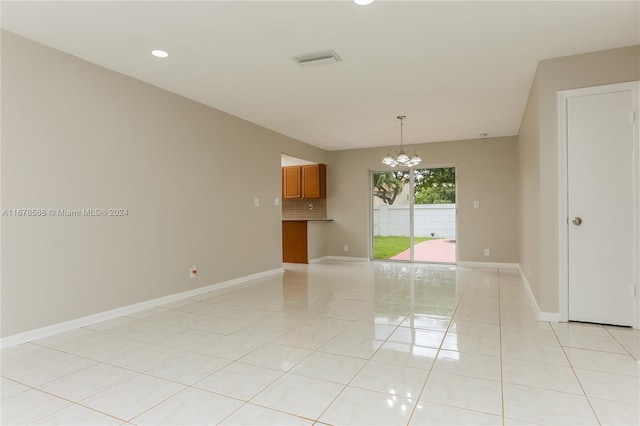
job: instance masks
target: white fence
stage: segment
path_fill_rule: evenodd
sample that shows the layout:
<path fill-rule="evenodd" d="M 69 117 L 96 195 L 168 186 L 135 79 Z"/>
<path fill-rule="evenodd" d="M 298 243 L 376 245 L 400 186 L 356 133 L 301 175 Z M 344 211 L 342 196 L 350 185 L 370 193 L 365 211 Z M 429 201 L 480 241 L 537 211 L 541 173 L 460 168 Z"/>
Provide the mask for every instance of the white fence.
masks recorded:
<path fill-rule="evenodd" d="M 426 205 L 414 205 L 414 224 L 416 237 L 430 237 L 433 232 L 435 237 L 444 238 L 456 238 L 456 204 L 426 204 Z M 409 236 L 409 230 L 410 214 L 408 205 L 400 205 L 396 206 L 383 204 L 374 206 L 373 218 L 374 236 Z"/>

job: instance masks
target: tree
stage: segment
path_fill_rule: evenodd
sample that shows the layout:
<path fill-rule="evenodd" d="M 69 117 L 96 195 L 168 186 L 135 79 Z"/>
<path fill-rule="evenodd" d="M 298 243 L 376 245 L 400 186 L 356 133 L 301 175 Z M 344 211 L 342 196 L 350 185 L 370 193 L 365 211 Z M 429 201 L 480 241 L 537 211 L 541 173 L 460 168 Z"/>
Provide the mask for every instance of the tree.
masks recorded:
<path fill-rule="evenodd" d="M 415 204 L 454 204 L 456 191 L 455 182 L 455 167 L 448 168 L 420 169 L 414 169 L 414 184 L 415 190 L 414 195 Z M 410 176 L 409 171 L 403 171 L 402 170 L 387 172 L 374 172 L 373 178 L 374 186 L 373 195 L 383 200 L 385 204 L 392 205 L 402 190 L 404 186 L 409 180 Z"/>
<path fill-rule="evenodd" d="M 395 171 L 391 172 L 374 172 L 373 179 L 374 187 L 373 192 L 374 196 L 382 199 L 385 204 L 392 205 L 399 193 L 401 193 L 404 186 L 409 180 L 409 176 L 408 172 L 400 171 Z"/>
<path fill-rule="evenodd" d="M 456 191 L 455 184 L 455 168 L 451 167 L 450 168 L 422 169 L 416 171 L 415 182 L 415 204 L 454 204 Z"/>

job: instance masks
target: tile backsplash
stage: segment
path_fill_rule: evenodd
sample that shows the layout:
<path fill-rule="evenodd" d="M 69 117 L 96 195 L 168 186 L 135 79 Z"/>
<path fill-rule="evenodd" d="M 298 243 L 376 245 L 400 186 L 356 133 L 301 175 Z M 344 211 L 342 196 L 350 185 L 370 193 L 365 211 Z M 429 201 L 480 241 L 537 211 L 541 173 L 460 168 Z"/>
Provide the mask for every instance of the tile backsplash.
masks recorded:
<path fill-rule="evenodd" d="M 301 200 L 297 199 L 284 199 L 282 202 L 282 216 L 283 220 L 306 220 L 304 219 L 312 220 L 327 219 L 326 199 Z M 308 207 L 312 205 L 312 210 Z"/>

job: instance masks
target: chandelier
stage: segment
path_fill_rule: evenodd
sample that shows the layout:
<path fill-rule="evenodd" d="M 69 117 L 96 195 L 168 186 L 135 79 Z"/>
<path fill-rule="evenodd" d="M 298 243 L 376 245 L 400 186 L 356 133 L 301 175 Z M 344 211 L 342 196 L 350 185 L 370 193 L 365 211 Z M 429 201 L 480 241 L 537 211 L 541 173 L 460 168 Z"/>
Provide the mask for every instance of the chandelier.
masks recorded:
<path fill-rule="evenodd" d="M 397 116 L 400 121 L 400 147 L 399 151 L 390 152 L 382 159 L 382 163 L 392 167 L 412 167 L 418 165 L 422 160 L 418 155 L 414 153 L 412 154 L 404 151 L 403 142 L 403 120 L 407 117 L 403 115 Z"/>

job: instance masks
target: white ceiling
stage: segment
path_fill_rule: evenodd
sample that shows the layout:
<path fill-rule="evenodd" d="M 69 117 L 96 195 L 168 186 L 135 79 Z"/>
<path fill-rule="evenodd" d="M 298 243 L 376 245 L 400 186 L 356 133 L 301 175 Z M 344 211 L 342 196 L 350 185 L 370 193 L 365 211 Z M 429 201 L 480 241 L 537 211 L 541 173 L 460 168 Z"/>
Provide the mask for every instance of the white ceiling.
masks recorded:
<path fill-rule="evenodd" d="M 15 2 L 1 1 L 2 28 L 219 109 L 326 150 L 395 145 L 399 140 L 397 115 L 406 114 L 404 132 L 406 144 L 475 138 L 481 133 L 497 136 L 517 134 L 537 63 L 543 59 L 631 45 L 640 43 L 640 1 L 616 2 L 484 2 L 376 1 L 367 7 L 357 6 L 350 0 L 331 1 L 209 1 Z M 333 48 L 344 60 L 338 64 L 302 68 L 291 59 L 294 55 Z M 156 59 L 148 53 L 156 47 L 170 51 L 169 59 Z"/>

